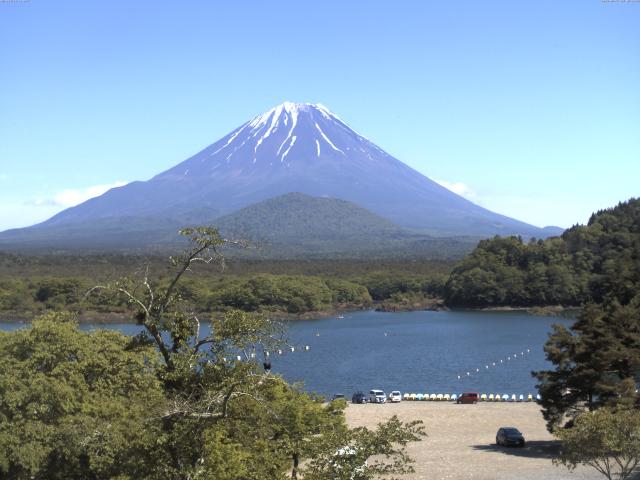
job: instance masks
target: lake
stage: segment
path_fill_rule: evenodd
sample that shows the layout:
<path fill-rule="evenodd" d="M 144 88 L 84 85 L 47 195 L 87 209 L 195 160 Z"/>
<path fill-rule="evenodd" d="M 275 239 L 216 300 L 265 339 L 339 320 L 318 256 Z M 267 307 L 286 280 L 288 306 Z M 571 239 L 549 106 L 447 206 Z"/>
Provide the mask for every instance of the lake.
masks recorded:
<path fill-rule="evenodd" d="M 309 351 L 297 347 L 295 352 L 286 351 L 281 355 L 271 353 L 272 370 L 292 382 L 303 381 L 305 388 L 328 396 L 339 392 L 350 396 L 354 391 L 378 388 L 388 392 L 395 389 L 405 392 L 427 393 L 459 393 L 463 391 L 476 391 L 481 393 L 520 394 L 536 393 L 531 371 L 550 368 L 544 357 L 543 346 L 554 322 L 569 326 L 572 321 L 567 319 L 534 316 L 521 312 L 492 312 L 462 311 L 432 312 L 428 311 L 397 313 L 364 311 L 345 314 L 343 318 L 330 318 L 289 322 L 289 336 L 291 344 L 301 347 L 308 344 Z M 128 334 L 136 334 L 141 328 L 130 324 L 93 325 L 84 324 L 82 328 L 116 328 Z M 17 323 L 0 324 L 2 330 L 11 330 L 25 325 Z"/>

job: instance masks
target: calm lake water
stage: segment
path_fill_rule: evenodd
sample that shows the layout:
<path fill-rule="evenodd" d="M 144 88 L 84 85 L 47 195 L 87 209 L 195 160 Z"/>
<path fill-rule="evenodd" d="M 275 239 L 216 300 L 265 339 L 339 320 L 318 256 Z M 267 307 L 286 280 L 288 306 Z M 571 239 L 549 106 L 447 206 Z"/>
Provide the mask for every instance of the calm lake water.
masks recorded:
<path fill-rule="evenodd" d="M 549 368 L 542 348 L 553 323 L 570 324 L 572 320 L 532 316 L 522 312 L 475 312 L 465 311 L 389 313 L 366 311 L 343 315 L 346 318 L 332 318 L 289 322 L 289 337 L 292 344 L 300 346 L 309 345 L 309 351 L 275 353 L 271 355 L 272 369 L 292 382 L 304 382 L 305 388 L 328 396 L 339 392 L 350 396 L 354 391 L 378 388 L 388 392 L 395 389 L 405 392 L 427 393 L 459 393 L 463 391 L 477 391 L 481 393 L 520 394 L 536 393 L 531 371 Z M 114 328 L 129 334 L 136 334 L 141 327 L 128 324 L 82 325 L 83 329 L 98 328 Z M 5 331 L 25 326 L 17 323 L 3 323 L 0 327 Z"/>

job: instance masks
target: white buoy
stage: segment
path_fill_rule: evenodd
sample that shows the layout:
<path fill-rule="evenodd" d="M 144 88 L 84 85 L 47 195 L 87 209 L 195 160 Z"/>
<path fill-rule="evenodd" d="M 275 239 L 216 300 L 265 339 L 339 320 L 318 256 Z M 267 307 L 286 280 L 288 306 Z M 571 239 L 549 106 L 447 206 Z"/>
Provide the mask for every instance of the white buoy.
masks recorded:
<path fill-rule="evenodd" d="M 487 365 L 485 365 L 485 368 L 487 369 L 490 367 Z"/>
<path fill-rule="evenodd" d="M 496 366 L 496 363 L 494 362 L 492 362 L 492 366 Z"/>
<path fill-rule="evenodd" d="M 237 357 L 238 362 L 239 361 L 243 360 L 242 359 L 242 358 L 239 354 Z"/>
<path fill-rule="evenodd" d="M 308 352 L 310 348 L 307 344 L 305 347 L 306 352 L 307 350 Z"/>
<path fill-rule="evenodd" d="M 500 363 L 503 363 L 503 360 L 501 358 Z"/>
<path fill-rule="evenodd" d="M 476 372 L 479 372 L 480 371 L 479 368 L 476 368 Z"/>
<path fill-rule="evenodd" d="M 266 358 L 267 356 L 268 358 L 270 354 L 267 350 L 265 353 Z"/>
<path fill-rule="evenodd" d="M 251 355 L 250 353 L 251 358 L 255 358 L 256 356 L 256 354 L 252 352 Z"/>
<path fill-rule="evenodd" d="M 282 355 L 282 351 L 280 348 L 278 351 L 279 356 L 280 355 Z"/>
<path fill-rule="evenodd" d="M 470 372 L 466 372 L 466 375 L 469 376 L 470 376 Z"/>
<path fill-rule="evenodd" d="M 291 352 L 294 352 L 295 351 L 295 347 L 292 346 L 291 348 Z"/>
<path fill-rule="evenodd" d="M 459 375 L 457 376 L 458 380 L 461 379 L 461 376 Z"/>

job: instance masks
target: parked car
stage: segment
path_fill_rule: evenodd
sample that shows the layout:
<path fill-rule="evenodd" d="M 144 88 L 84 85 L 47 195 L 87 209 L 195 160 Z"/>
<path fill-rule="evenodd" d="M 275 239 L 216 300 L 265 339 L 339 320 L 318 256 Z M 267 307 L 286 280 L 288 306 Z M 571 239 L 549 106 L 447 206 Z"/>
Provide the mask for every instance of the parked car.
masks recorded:
<path fill-rule="evenodd" d="M 388 400 L 393 403 L 401 402 L 402 400 L 402 395 L 400 391 L 392 391 L 389 395 Z"/>
<path fill-rule="evenodd" d="M 512 427 L 501 427 L 498 431 L 496 435 L 496 445 L 511 446 L 524 447 L 525 441 L 523 434 L 516 428 Z"/>
<path fill-rule="evenodd" d="M 459 404 L 475 404 L 478 402 L 479 398 L 479 394 L 474 392 L 465 392 L 467 393 L 463 393 L 458 397 L 457 398 L 456 403 Z"/>
<path fill-rule="evenodd" d="M 352 403 L 355 404 L 364 404 L 368 402 L 368 398 L 367 397 L 363 392 L 359 391 L 353 394 L 352 399 Z"/>
<path fill-rule="evenodd" d="M 387 398 L 385 392 L 381 390 L 374 389 L 369 391 L 369 402 L 372 403 L 386 403 Z"/>
<path fill-rule="evenodd" d="M 334 400 L 341 399 L 345 399 L 345 395 L 341 393 L 337 393 L 333 395 L 332 400 L 332 401 Z"/>

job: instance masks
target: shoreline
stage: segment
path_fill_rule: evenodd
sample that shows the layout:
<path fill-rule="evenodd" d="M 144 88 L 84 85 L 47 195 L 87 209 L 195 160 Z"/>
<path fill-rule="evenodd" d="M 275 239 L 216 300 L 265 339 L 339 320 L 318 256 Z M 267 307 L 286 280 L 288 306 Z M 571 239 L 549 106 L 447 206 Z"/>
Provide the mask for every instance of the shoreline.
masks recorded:
<path fill-rule="evenodd" d="M 319 320 L 351 313 L 370 310 L 380 312 L 397 313 L 419 311 L 446 311 L 453 310 L 483 312 L 524 312 L 534 316 L 571 316 L 580 311 L 580 307 L 571 306 L 567 307 L 556 305 L 540 307 L 520 307 L 508 306 L 454 309 L 447 307 L 440 299 L 418 305 L 390 305 L 383 302 L 375 302 L 367 307 L 345 305 L 334 308 L 297 313 L 282 311 L 267 311 L 247 312 L 261 314 L 278 321 Z M 88 311 L 77 314 L 78 324 L 137 324 L 130 314 L 121 312 L 103 312 Z M 0 313 L 0 324 L 18 323 L 29 324 L 34 318 L 48 312 L 43 312 L 33 315 L 18 314 L 14 312 Z M 212 316 L 225 314 L 224 310 L 202 314 L 201 320 L 209 321 Z"/>

